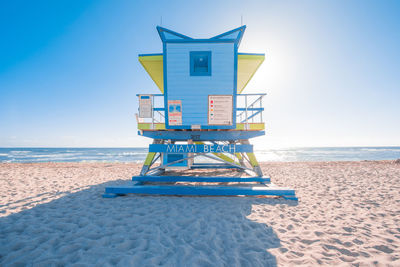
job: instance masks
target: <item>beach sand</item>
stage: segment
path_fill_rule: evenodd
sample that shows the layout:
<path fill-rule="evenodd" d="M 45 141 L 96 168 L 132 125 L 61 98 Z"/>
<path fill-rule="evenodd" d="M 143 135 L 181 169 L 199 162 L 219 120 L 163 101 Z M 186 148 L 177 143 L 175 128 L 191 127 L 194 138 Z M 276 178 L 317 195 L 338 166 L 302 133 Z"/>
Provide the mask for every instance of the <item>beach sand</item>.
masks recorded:
<path fill-rule="evenodd" d="M 152 266 L 156 265 L 177 266 L 276 266 L 313 265 L 400 266 L 400 165 L 390 161 L 351 162 L 263 163 L 262 168 L 275 184 L 295 188 L 299 202 L 287 200 L 255 197 L 205 197 L 127 196 L 108 200 L 101 197 L 107 185 L 124 183 L 139 172 L 141 165 L 121 163 L 53 163 L 24 164 L 0 163 L 0 266 L 27 265 L 40 266 L 85 265 L 108 266 Z"/>

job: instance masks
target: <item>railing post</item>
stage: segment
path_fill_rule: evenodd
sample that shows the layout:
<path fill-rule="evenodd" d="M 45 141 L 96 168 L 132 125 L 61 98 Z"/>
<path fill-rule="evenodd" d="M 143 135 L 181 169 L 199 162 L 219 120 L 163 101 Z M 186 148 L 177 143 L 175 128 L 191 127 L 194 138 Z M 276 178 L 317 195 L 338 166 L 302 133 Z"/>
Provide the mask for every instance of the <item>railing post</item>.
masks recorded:
<path fill-rule="evenodd" d="M 262 123 L 263 122 L 262 115 L 263 111 L 261 109 L 260 116 L 260 122 Z M 260 97 L 260 108 L 262 108 L 262 98 L 264 97 Z"/>
<path fill-rule="evenodd" d="M 252 109 L 252 115 L 251 113 L 252 117 L 252 123 L 254 123 L 254 115 L 253 117 L 254 113 L 254 104 L 256 103 L 253 103 L 251 107 Z"/>
<path fill-rule="evenodd" d="M 247 105 L 247 95 L 245 95 L 245 130 L 248 130 L 248 120 Z"/>
<path fill-rule="evenodd" d="M 154 130 L 154 95 L 152 95 L 152 101 L 151 106 L 152 118 L 151 129 Z"/>

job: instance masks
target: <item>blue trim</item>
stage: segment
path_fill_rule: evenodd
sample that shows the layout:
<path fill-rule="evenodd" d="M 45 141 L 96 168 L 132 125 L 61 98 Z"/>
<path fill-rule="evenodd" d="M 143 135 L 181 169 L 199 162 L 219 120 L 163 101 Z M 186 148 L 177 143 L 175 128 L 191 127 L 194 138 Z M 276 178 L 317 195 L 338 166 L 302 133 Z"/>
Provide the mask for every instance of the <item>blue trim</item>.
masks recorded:
<path fill-rule="evenodd" d="M 150 94 L 153 96 L 164 96 L 164 94 Z M 144 94 L 136 94 L 136 96 L 139 96 Z"/>
<path fill-rule="evenodd" d="M 173 31 L 159 26 L 156 27 L 156 28 L 159 34 L 161 39 L 163 42 L 168 41 L 169 41 L 165 36 L 163 33 L 164 32 L 166 32 L 181 38 L 184 39 L 190 40 L 194 38 L 192 38 L 187 36 Z"/>
<path fill-rule="evenodd" d="M 239 31 L 239 33 L 236 39 L 235 38 L 235 42 L 239 48 L 240 43 L 245 31 L 246 27 L 246 25 L 242 26 L 237 28 L 224 33 L 213 37 L 211 39 L 215 40 L 215 39 L 223 41 L 222 40 L 224 39 L 220 39 L 227 35 L 231 34 L 237 31 Z"/>
<path fill-rule="evenodd" d="M 201 125 L 201 129 L 234 129 L 236 128 L 231 125 Z M 181 125 L 177 126 L 176 125 L 172 126 L 169 126 L 168 130 L 169 129 L 191 129 L 191 125 Z"/>
<path fill-rule="evenodd" d="M 234 169 L 232 168 L 238 169 L 242 169 L 238 166 L 236 166 L 225 164 L 212 164 L 202 165 L 192 164 L 191 169 Z"/>
<path fill-rule="evenodd" d="M 244 53 L 241 52 L 237 54 L 240 55 L 252 55 L 265 56 L 265 54 L 263 53 Z"/>
<path fill-rule="evenodd" d="M 236 123 L 237 105 L 237 81 L 238 63 L 238 57 L 237 53 L 238 51 L 238 47 L 237 42 L 235 42 L 234 47 L 234 72 L 233 91 L 233 112 L 232 117 L 233 115 L 232 125 L 233 127 L 231 128 L 236 128 Z"/>
<path fill-rule="evenodd" d="M 188 40 L 190 39 L 185 39 L 180 40 L 167 40 L 163 42 L 174 43 L 233 43 L 238 39 L 194 39 Z"/>
<path fill-rule="evenodd" d="M 211 76 L 212 56 L 212 55 L 211 51 L 190 51 L 190 76 Z M 194 67 L 195 63 L 194 58 L 195 60 L 195 56 L 207 56 L 207 72 L 196 72 Z"/>
<path fill-rule="evenodd" d="M 149 56 L 163 56 L 163 53 L 152 53 L 148 54 L 138 54 L 138 57 Z M 265 53 L 248 53 L 238 52 L 238 55 L 252 55 L 265 56 Z M 209 41 L 211 40 L 208 39 L 204 39 L 204 42 Z M 199 39 L 193 39 L 196 40 L 201 40 Z M 234 41 L 234 39 L 231 40 Z M 231 42 L 230 40 L 229 42 Z"/>
<path fill-rule="evenodd" d="M 244 32 L 245 28 L 246 30 L 246 25 L 244 25 L 240 27 L 234 29 L 218 35 L 211 38 L 212 39 L 217 39 L 232 33 L 236 31 L 240 31 Z"/>
<path fill-rule="evenodd" d="M 247 107 L 247 111 L 264 111 L 264 108 L 248 108 Z M 246 108 L 237 108 L 237 111 L 245 111 L 246 109 Z"/>
<path fill-rule="evenodd" d="M 165 111 L 168 105 L 168 101 L 167 100 L 168 96 L 167 91 L 167 63 L 166 50 L 167 50 L 165 41 L 164 43 L 163 41 L 163 74 L 164 92 L 164 105 Z M 165 123 L 165 127 L 168 128 L 169 128 L 169 120 L 168 113 L 169 112 L 164 112 Z"/>
<path fill-rule="evenodd" d="M 171 43 L 231 43 L 237 43 L 239 47 L 239 45 L 243 36 L 244 32 L 246 28 L 246 25 L 240 27 L 221 34 L 208 39 L 195 39 L 187 36 L 168 29 L 158 26 L 156 27 L 159 35 L 164 44 L 166 42 Z M 236 31 L 240 31 L 237 38 L 235 39 L 220 39 L 223 37 L 230 34 L 235 32 Z M 169 39 L 165 36 L 164 32 L 174 35 L 183 39 Z"/>
<path fill-rule="evenodd" d="M 138 185 L 133 181 L 123 185 L 111 186 L 105 188 L 105 194 L 126 194 L 130 193 L 145 194 L 170 195 L 200 195 L 225 196 L 248 195 L 262 195 L 291 196 L 291 199 L 298 200 L 295 196 L 295 190 L 291 189 L 276 187 L 268 187 L 264 185 L 259 185 L 247 187 L 241 186 L 192 186 L 170 185 Z"/>
<path fill-rule="evenodd" d="M 262 183 L 266 182 L 270 182 L 270 177 L 228 177 L 230 176 L 224 177 L 218 177 L 196 176 L 133 176 L 131 181 L 146 182 L 258 182 Z M 233 166 L 227 165 L 231 168 Z"/>
<path fill-rule="evenodd" d="M 239 34 L 238 38 L 236 39 L 238 39 L 237 46 L 239 47 L 243 36 L 244 34 L 245 28 L 244 28 Z M 243 26 L 245 27 L 247 26 Z"/>
<path fill-rule="evenodd" d="M 238 96 L 247 96 L 245 95 L 250 96 L 264 96 L 268 94 L 264 93 L 247 93 L 245 94 L 241 94 Z"/>
<path fill-rule="evenodd" d="M 146 130 L 138 131 L 138 135 L 154 139 L 158 139 L 167 140 L 169 139 L 179 141 L 186 141 L 190 139 L 194 141 L 232 141 L 237 140 L 248 139 L 257 137 L 265 135 L 265 130 L 260 131 L 256 130 L 250 131 L 242 131 L 238 130 L 226 131 L 168 131 L 164 130 L 160 131 Z"/>
<path fill-rule="evenodd" d="M 139 54 L 138 57 L 149 56 L 160 56 L 164 54 L 160 53 L 154 53 L 152 54 Z"/>

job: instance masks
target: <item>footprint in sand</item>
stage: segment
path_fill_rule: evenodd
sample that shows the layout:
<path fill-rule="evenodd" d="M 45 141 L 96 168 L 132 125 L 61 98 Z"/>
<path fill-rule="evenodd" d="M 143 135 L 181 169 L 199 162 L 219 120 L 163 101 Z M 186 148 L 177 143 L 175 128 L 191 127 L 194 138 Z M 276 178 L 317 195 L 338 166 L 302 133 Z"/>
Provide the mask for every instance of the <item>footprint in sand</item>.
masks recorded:
<path fill-rule="evenodd" d="M 323 232 L 315 231 L 315 233 L 314 231 L 315 235 L 319 237 L 320 236 L 324 235 L 324 233 Z"/>
<path fill-rule="evenodd" d="M 374 249 L 375 247 L 375 249 L 385 253 L 390 254 L 394 252 L 394 250 L 384 245 L 376 245 L 378 246 L 373 246 Z"/>
<path fill-rule="evenodd" d="M 300 242 L 304 244 L 310 245 L 316 242 L 317 242 L 321 241 L 319 239 L 315 240 L 313 240 L 301 239 Z"/>
<path fill-rule="evenodd" d="M 354 231 L 353 228 L 349 227 L 342 227 L 344 231 L 345 229 L 345 231 L 350 233 Z"/>
<path fill-rule="evenodd" d="M 326 245 L 323 245 L 323 247 L 329 250 L 336 250 L 345 256 L 352 257 L 356 257 L 360 254 L 356 252 L 351 252 L 350 250 L 343 248 L 339 248 L 335 246 L 331 245 L 324 244 Z"/>

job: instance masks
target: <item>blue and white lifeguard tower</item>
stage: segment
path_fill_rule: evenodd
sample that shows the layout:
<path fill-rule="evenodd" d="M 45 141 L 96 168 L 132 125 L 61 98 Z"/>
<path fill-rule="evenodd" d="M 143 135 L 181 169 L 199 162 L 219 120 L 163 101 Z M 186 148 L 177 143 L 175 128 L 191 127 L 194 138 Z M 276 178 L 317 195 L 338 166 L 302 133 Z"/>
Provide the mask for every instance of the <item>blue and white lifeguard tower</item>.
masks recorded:
<path fill-rule="evenodd" d="M 149 147 L 149 152 L 139 176 L 134 176 L 128 185 L 107 187 L 105 197 L 112 197 L 129 193 L 171 195 L 274 195 L 296 200 L 294 189 L 275 187 L 268 178 L 264 176 L 248 139 L 265 135 L 262 113 L 263 109 L 262 100 L 265 94 L 242 94 L 244 89 L 265 58 L 265 54 L 239 53 L 238 48 L 247 26 L 243 26 L 208 39 L 195 39 L 161 27 L 156 27 L 163 44 L 163 52 L 155 54 L 139 54 L 139 60 L 159 89 L 161 94 L 139 94 L 138 134 L 154 140 Z M 189 172 L 194 169 L 221 169 L 236 170 L 223 177 L 210 176 L 182 175 L 184 171 Z M 216 186 L 209 183 L 223 183 Z"/>

